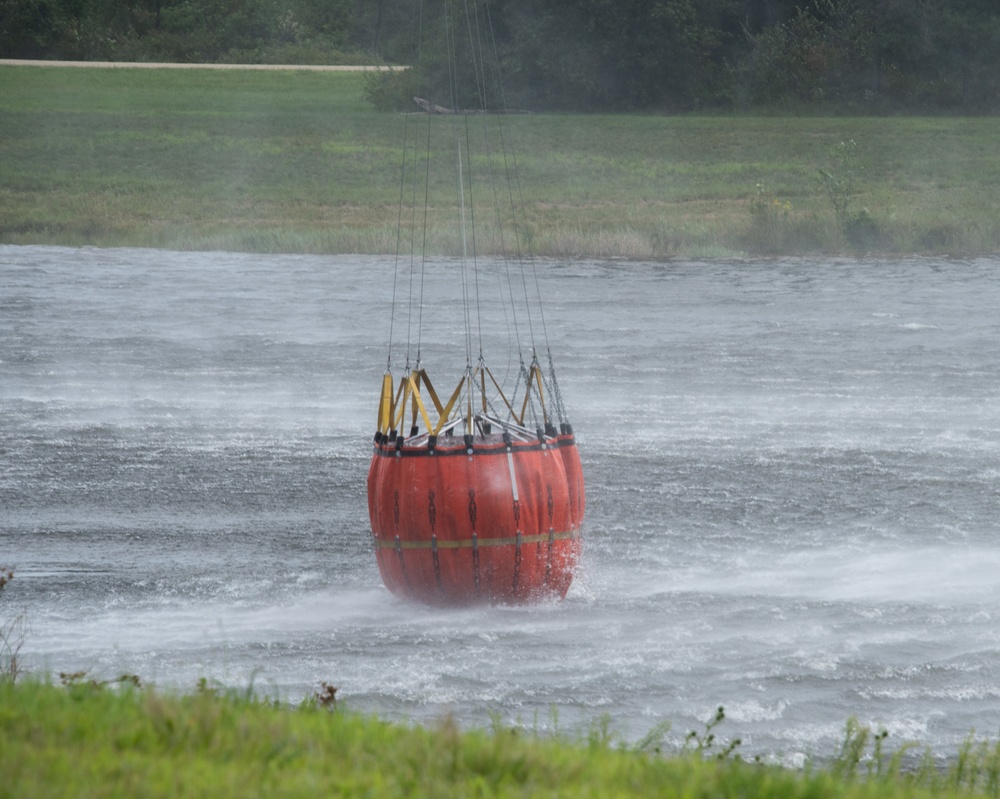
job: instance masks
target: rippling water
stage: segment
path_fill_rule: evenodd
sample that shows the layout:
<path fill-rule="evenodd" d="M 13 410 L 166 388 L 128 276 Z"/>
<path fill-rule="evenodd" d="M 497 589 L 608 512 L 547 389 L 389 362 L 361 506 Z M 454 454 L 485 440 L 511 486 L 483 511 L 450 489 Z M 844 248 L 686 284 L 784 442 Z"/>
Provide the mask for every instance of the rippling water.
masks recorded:
<path fill-rule="evenodd" d="M 32 670 L 136 673 L 149 682 L 187 689 L 203 678 L 297 702 L 328 680 L 349 707 L 393 720 L 431 721 L 452 713 L 464 726 L 489 726 L 491 715 L 538 729 L 583 729 L 606 713 L 619 736 L 633 742 L 661 721 L 672 720 L 674 746 L 723 704 L 728 719 L 718 733 L 743 739 L 740 751 L 796 761 L 835 753 L 849 716 L 890 731 L 890 744 L 913 740 L 947 755 L 972 731 L 995 738 L 1000 727 L 1000 411 L 1000 261 L 542 262 L 546 323 L 585 466 L 588 495 L 583 568 L 564 602 L 525 608 L 429 609 L 396 601 L 380 584 L 368 533 L 365 480 L 386 336 L 393 260 L 363 257 L 301 257 L 0 246 L 0 561 L 17 567 L 1 607 L 23 610 L 31 626 L 23 652 Z M 442 285 L 449 263 L 431 269 Z"/>

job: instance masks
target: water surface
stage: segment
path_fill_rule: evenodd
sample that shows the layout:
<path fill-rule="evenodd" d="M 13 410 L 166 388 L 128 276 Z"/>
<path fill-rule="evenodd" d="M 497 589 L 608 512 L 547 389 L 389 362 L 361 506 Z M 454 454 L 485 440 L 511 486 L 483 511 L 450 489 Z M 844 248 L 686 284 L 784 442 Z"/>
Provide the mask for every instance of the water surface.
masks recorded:
<path fill-rule="evenodd" d="M 348 707 L 392 720 L 430 722 L 451 713 L 464 726 L 490 726 L 490 715 L 536 729 L 582 730 L 606 713 L 619 736 L 633 742 L 667 719 L 673 746 L 724 705 L 722 737 L 739 736 L 743 754 L 775 755 L 791 763 L 836 752 L 849 716 L 890 732 L 890 744 L 914 739 L 940 753 L 952 753 L 971 731 L 995 737 L 1000 726 L 1000 550 L 996 538 L 1000 500 L 1000 261 L 878 261 L 540 262 L 546 326 L 584 461 L 588 495 L 584 563 L 566 601 L 524 608 L 429 609 L 400 602 L 381 586 L 368 533 L 365 482 L 379 383 L 385 364 L 392 258 L 305 257 L 0 246 L 0 561 L 17 567 L 2 606 L 24 611 L 31 628 L 22 654 L 33 671 L 138 674 L 146 681 L 187 690 L 203 678 L 296 702 L 330 681 Z M 444 324 L 424 338 L 424 359 L 442 385 L 460 375 L 433 355 L 453 345 L 458 324 L 443 293 L 433 297 Z M 490 353 L 504 353 L 511 331 L 499 304 L 491 312 Z M 442 293 L 454 264 L 430 265 Z M 511 369 L 502 355 L 488 354 L 496 371 Z"/>

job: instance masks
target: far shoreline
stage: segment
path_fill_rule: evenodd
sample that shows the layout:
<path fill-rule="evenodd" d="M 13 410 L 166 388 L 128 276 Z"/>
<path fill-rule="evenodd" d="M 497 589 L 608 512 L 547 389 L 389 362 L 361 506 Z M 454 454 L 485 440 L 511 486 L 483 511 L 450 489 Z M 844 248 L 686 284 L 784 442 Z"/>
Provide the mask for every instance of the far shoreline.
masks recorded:
<path fill-rule="evenodd" d="M 74 61 L 0 59 L 1 66 L 105 68 L 112 69 L 208 69 L 231 70 L 273 70 L 330 72 L 335 71 L 351 72 L 362 71 L 384 71 L 406 68 L 381 65 L 312 65 L 189 63 L 153 62 Z"/>
<path fill-rule="evenodd" d="M 150 62 L 0 61 L 0 134 L 7 157 L 0 161 L 0 239 L 3 243 L 265 253 L 380 254 L 396 252 L 401 165 L 406 115 L 379 110 L 366 94 L 369 78 L 391 68 L 355 65 L 165 64 Z M 995 154 L 1000 145 L 1000 118 L 902 117 L 754 117 L 560 114 L 552 112 L 511 117 L 521 154 L 518 167 L 529 250 L 539 257 L 584 257 L 638 260 L 679 257 L 900 256 L 996 257 L 1000 252 L 1000 193 Z M 444 255 L 462 252 L 452 218 L 453 186 L 435 171 L 423 221 L 426 252 Z"/>

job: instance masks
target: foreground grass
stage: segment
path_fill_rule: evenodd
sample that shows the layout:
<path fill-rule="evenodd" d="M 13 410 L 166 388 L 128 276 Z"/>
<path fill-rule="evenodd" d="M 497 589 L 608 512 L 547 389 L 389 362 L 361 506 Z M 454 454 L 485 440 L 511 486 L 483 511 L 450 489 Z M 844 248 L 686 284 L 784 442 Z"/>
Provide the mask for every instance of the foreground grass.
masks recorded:
<path fill-rule="evenodd" d="M 394 252 L 404 116 L 375 112 L 362 99 L 363 74 L 341 73 L 121 69 L 105 70 L 0 65 L 0 242 L 241 250 L 265 252 L 378 253 Z M 982 254 L 1000 252 L 1000 118 L 770 118 L 536 115 L 510 116 L 533 250 L 539 254 L 643 257 L 859 251 Z M 453 216 L 451 185 L 442 177 L 430 192 L 429 247 L 436 252 L 453 252 L 459 247 L 446 220 Z M 843 211 L 819 179 L 819 169 L 830 170 L 842 193 Z M 850 163 L 838 162 L 832 154 L 846 140 L 856 143 Z"/>
<path fill-rule="evenodd" d="M 794 771 L 731 759 L 709 761 L 692 752 L 669 757 L 615 748 L 602 735 L 575 742 L 540 739 L 503 730 L 460 732 L 448 721 L 432 729 L 403 727 L 345 712 L 331 712 L 318 702 L 291 709 L 248 696 L 220 695 L 203 689 L 189 696 L 168 696 L 130 686 L 116 691 L 81 683 L 61 687 L 34 681 L 0 683 L 0 797 L 221 797 L 413 796 L 442 797 L 568 796 L 577 797 L 810 797 L 814 799 L 860 797 L 953 797 L 997 794 L 996 784 L 951 773 L 932 779 L 901 776 L 897 770 L 861 778 L 848 769 Z"/>

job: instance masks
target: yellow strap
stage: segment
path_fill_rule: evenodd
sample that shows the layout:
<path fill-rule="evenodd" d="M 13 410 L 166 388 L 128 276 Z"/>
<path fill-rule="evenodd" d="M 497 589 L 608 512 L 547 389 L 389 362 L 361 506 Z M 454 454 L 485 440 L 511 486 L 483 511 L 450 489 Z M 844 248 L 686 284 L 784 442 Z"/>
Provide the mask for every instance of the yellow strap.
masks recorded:
<path fill-rule="evenodd" d="M 394 420 L 393 428 L 402 431 L 403 427 L 410 387 L 408 378 L 404 376 L 400 381 L 399 389 L 397 393 L 395 407 L 397 411 L 397 415 Z"/>
<path fill-rule="evenodd" d="M 423 402 L 419 390 L 418 385 L 419 374 L 415 371 L 409 376 L 409 385 L 413 402 L 418 408 L 425 425 L 425 429 L 429 431 L 433 429 L 430 419 Z"/>
<path fill-rule="evenodd" d="M 434 430 L 434 435 L 437 435 L 449 419 L 453 406 L 459 397 L 466 378 L 463 376 L 450 399 L 447 405 L 444 409 L 439 409 L 439 419 L 438 424 Z"/>
<path fill-rule="evenodd" d="M 544 390 L 543 376 L 539 365 L 535 362 L 532 367 L 532 371 L 535 377 L 535 381 L 543 414 L 543 417 L 547 423 L 546 404 Z"/>
<path fill-rule="evenodd" d="M 377 430 L 382 433 L 387 433 L 391 428 L 393 417 L 393 382 L 390 374 L 386 373 L 383 377 L 379 404 Z"/>
<path fill-rule="evenodd" d="M 487 412 L 486 383 L 486 374 L 487 370 L 484 364 L 482 367 L 477 369 L 480 375 L 482 412 L 485 416 Z M 506 402 L 505 397 L 504 400 Z"/>
<path fill-rule="evenodd" d="M 429 435 L 438 435 L 448 422 L 467 379 L 474 382 L 478 374 L 484 414 L 487 410 L 486 391 L 486 377 L 488 376 L 505 406 L 518 424 L 523 426 L 533 386 L 537 392 L 544 420 L 548 422 L 544 391 L 544 385 L 540 368 L 535 361 L 529 368 L 521 411 L 518 416 L 490 369 L 481 361 L 471 375 L 463 375 L 446 405 L 442 404 L 425 369 L 415 370 L 401 378 L 394 397 L 392 392 L 393 384 L 391 375 L 387 372 L 383 377 L 378 410 L 377 429 L 385 434 L 394 429 L 403 430 L 408 404 L 412 405 L 412 419 L 415 423 L 418 412 Z M 432 424 L 423 400 L 422 383 L 438 415 L 437 425 Z M 467 415 L 471 418 L 471 396 Z"/>
<path fill-rule="evenodd" d="M 543 416 L 545 416 L 544 403 L 544 396 L 542 391 L 541 380 L 537 364 L 533 362 L 529 369 L 528 376 L 526 381 L 525 394 L 520 417 L 517 420 L 519 424 L 523 424 L 530 398 L 532 381 L 538 385 L 539 398 L 542 406 Z"/>
<path fill-rule="evenodd" d="M 428 393 L 433 403 L 436 410 L 440 417 L 444 412 L 443 408 L 435 390 L 425 370 L 421 369 L 419 372 L 418 383 L 422 382 L 426 387 Z"/>

